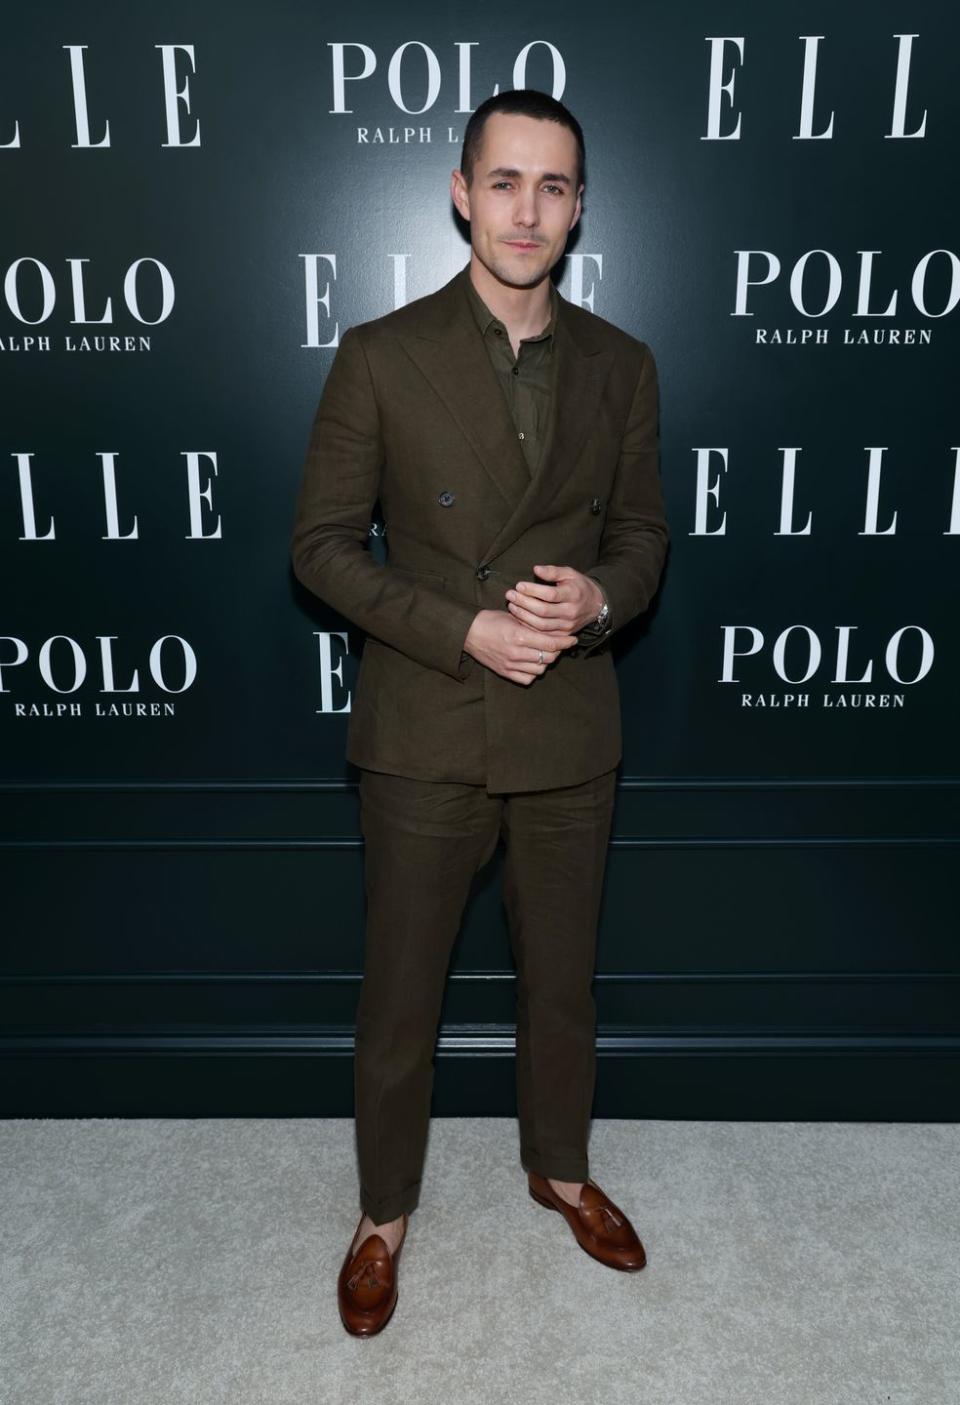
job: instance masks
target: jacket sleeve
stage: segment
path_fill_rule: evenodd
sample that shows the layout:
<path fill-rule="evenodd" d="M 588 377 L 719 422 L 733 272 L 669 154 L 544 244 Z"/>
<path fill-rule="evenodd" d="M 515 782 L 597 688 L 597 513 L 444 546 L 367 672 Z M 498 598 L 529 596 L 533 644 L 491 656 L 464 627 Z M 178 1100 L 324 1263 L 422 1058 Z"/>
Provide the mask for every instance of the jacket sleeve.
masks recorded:
<path fill-rule="evenodd" d="M 368 538 L 373 509 L 378 497 L 384 452 L 378 408 L 368 361 L 358 329 L 352 326 L 343 334 L 315 413 L 295 509 L 290 555 L 295 576 L 305 587 L 362 630 L 422 664 L 463 681 L 469 674 L 475 659 L 463 651 L 463 642 L 477 611 L 429 585 L 381 564 L 370 552 Z"/>
<path fill-rule="evenodd" d="M 578 652 L 586 655 L 647 608 L 657 588 L 665 560 L 669 534 L 661 488 L 659 460 L 658 376 L 651 348 L 646 347 L 624 432 L 597 561 L 586 573 L 602 588 L 609 607 L 608 623 L 602 633 L 578 632 Z"/>

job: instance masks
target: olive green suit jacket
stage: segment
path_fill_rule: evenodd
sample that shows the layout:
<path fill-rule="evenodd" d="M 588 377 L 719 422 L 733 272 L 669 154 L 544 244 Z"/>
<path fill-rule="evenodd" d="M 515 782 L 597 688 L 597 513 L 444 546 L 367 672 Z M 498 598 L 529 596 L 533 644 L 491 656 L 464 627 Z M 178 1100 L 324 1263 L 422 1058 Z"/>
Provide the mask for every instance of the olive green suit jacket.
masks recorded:
<path fill-rule="evenodd" d="M 532 478 L 467 297 L 468 264 L 438 291 L 344 332 L 316 409 L 295 510 L 290 557 L 297 580 L 367 634 L 352 699 L 345 756 L 357 766 L 413 777 L 482 783 L 491 791 L 535 790 L 577 784 L 617 765 L 622 756 L 620 699 L 608 638 L 647 608 L 661 577 L 669 536 L 660 484 L 656 366 L 648 346 L 595 314 L 560 298 L 554 341 L 555 374 L 552 428 Z M 534 562 L 571 566 L 597 579 L 610 606 L 610 625 L 599 637 L 585 633 L 527 686 L 507 680 L 462 651 L 467 630 L 480 609 L 506 609 L 505 591 L 521 580 L 537 580 Z M 369 551 L 370 521 L 379 498 L 389 559 L 384 566 Z"/>

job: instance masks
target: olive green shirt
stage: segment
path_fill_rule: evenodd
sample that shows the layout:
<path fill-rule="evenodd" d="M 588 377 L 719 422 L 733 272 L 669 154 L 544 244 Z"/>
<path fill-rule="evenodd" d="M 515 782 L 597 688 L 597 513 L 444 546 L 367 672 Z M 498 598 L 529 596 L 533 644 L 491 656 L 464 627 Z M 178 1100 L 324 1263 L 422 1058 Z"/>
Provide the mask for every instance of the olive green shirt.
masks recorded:
<path fill-rule="evenodd" d="M 556 359 L 554 355 L 554 332 L 556 324 L 559 296 L 553 282 L 549 280 L 550 318 L 544 329 L 535 336 L 520 338 L 519 355 L 515 357 L 506 327 L 490 310 L 480 296 L 468 274 L 466 281 L 469 299 L 492 365 L 502 386 L 506 400 L 531 476 L 537 470 L 542 449 L 550 431 L 554 404 L 553 388 Z M 581 640 L 589 640 L 594 631 L 587 625 L 580 633 Z"/>
<path fill-rule="evenodd" d="M 547 326 L 535 336 L 521 338 L 518 355 L 515 359 L 507 328 L 485 305 L 468 275 L 466 283 L 471 304 L 492 365 L 500 382 L 531 476 L 536 470 L 549 429 L 553 403 L 553 346 L 559 296 L 552 281 L 548 280 L 551 312 Z"/>

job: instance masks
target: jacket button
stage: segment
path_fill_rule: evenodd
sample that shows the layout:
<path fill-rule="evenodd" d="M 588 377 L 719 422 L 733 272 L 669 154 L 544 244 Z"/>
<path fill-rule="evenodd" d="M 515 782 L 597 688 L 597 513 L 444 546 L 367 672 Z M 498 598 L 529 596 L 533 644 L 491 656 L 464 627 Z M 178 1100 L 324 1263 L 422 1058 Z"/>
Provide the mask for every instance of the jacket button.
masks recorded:
<path fill-rule="evenodd" d="M 485 565 L 480 565 L 476 571 L 476 577 L 481 580 L 486 580 L 491 573 L 491 569 Z"/>
<path fill-rule="evenodd" d="M 592 514 L 597 515 L 601 512 L 601 503 L 599 497 L 594 497 L 590 503 L 590 509 Z"/>
<path fill-rule="evenodd" d="M 438 497 L 438 502 L 445 507 L 452 505 L 455 500 L 455 494 L 447 490 L 443 490 Z"/>

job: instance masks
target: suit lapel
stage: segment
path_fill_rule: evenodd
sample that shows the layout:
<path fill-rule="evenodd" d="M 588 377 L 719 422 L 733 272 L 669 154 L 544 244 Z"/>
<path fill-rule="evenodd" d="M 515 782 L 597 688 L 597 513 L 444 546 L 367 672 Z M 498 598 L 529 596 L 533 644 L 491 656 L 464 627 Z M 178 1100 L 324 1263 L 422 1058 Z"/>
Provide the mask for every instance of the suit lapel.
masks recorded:
<path fill-rule="evenodd" d="M 403 337 L 403 345 L 438 394 L 502 495 L 505 509 L 500 524 L 494 527 L 482 558 L 489 562 L 511 545 L 538 518 L 563 482 L 569 477 L 594 421 L 604 383 L 612 364 L 613 352 L 603 347 L 570 312 L 570 304 L 560 298 L 554 337 L 555 372 L 552 432 L 543 447 L 537 472 L 531 477 L 502 390 L 476 325 L 463 282 L 468 276 L 468 264 L 435 294 L 421 300 L 416 335 Z"/>
<path fill-rule="evenodd" d="M 429 381 L 499 489 L 507 509 L 513 508 L 531 479 L 499 383 L 479 333 L 461 280 L 467 276 L 465 268 L 434 294 L 420 302 L 416 335 L 405 337 L 402 344 Z"/>

